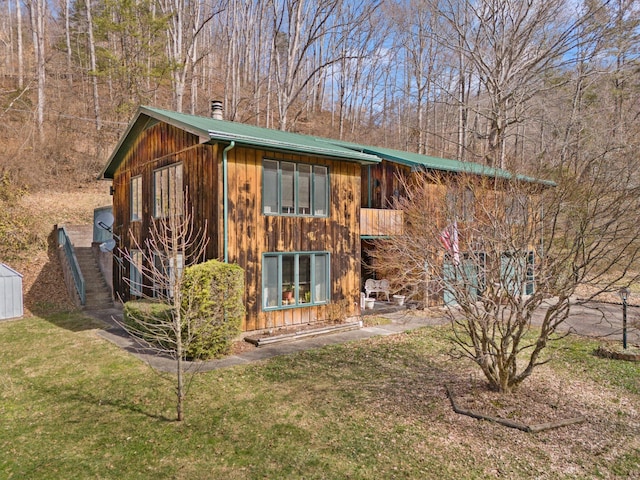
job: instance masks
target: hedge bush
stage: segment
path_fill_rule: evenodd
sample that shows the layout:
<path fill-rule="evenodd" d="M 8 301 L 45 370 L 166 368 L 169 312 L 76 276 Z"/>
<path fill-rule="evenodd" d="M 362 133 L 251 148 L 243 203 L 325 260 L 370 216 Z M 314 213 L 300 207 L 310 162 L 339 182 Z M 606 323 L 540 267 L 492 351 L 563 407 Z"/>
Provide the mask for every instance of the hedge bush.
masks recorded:
<path fill-rule="evenodd" d="M 183 280 L 183 311 L 186 320 L 185 324 L 194 338 L 189 347 L 188 354 L 195 358 L 211 358 L 227 354 L 235 337 L 241 333 L 241 323 L 245 313 L 243 302 L 244 286 L 244 270 L 236 264 L 227 264 L 215 260 L 211 260 L 185 269 Z"/>
<path fill-rule="evenodd" d="M 175 348 L 175 338 L 172 327 L 172 306 L 150 299 L 148 300 L 135 300 L 129 301 L 124 304 L 124 323 L 130 333 L 135 336 L 153 345 L 170 350 Z"/>
<path fill-rule="evenodd" d="M 182 323 L 182 337 L 185 359 L 208 359 L 218 357 L 228 353 L 234 339 L 241 331 L 241 323 L 245 312 L 243 304 L 244 272 L 239 266 L 212 260 L 184 268 L 182 280 L 182 303 L 181 307 Z M 126 301 L 124 308 L 124 317 L 125 323 L 133 334 L 150 343 L 166 349 L 175 348 L 175 337 L 171 332 L 173 306 L 150 300 Z"/>

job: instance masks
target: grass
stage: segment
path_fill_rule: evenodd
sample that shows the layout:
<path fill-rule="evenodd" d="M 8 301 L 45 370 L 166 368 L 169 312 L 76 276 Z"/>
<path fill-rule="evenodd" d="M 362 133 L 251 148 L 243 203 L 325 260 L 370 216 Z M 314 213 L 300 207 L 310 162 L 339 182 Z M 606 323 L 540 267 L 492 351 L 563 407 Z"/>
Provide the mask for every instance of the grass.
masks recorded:
<path fill-rule="evenodd" d="M 552 348 L 557 361 L 540 369 L 562 380 L 565 391 L 588 418 L 587 424 L 531 435 L 452 414 L 442 383 L 451 379 L 464 380 L 465 370 L 449 356 L 448 329 L 441 327 L 321 349 L 197 375 L 186 403 L 186 422 L 179 424 L 170 420 L 175 416 L 173 387 L 140 361 L 96 335 L 97 325 L 76 312 L 0 323 L 0 478 L 60 479 L 204 478 L 330 478 L 457 478 L 640 478 L 640 417 L 640 366 L 593 357 L 594 343 L 568 338 Z M 583 395 L 587 391 L 599 392 L 597 401 Z"/>

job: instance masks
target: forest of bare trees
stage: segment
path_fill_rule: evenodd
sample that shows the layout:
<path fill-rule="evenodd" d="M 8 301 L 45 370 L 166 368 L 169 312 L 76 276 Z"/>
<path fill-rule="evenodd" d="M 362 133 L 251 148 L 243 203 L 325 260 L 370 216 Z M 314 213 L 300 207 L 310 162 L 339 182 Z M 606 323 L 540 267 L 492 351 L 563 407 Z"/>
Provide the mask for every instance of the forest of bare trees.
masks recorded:
<path fill-rule="evenodd" d="M 532 172 L 552 168 L 580 171 L 591 162 L 637 162 L 640 103 L 640 3 L 636 0 L 380 0 L 361 2 L 346 0 L 0 0 L 0 174 L 34 189 L 47 183 L 47 178 L 81 183 L 94 179 L 138 105 L 145 104 L 208 116 L 210 99 L 223 99 L 226 119 L 270 127 L 334 137 Z"/>

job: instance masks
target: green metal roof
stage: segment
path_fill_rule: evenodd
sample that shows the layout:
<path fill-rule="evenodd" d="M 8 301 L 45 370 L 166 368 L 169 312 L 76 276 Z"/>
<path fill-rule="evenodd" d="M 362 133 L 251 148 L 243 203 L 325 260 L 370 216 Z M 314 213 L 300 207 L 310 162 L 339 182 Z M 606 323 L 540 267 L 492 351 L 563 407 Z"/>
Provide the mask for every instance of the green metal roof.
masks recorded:
<path fill-rule="evenodd" d="M 520 175 L 514 175 L 507 171 L 471 162 L 465 162 L 379 147 L 361 145 L 356 143 L 287 132 L 234 122 L 220 120 L 149 107 L 141 106 L 132 122 L 116 147 L 99 178 L 111 179 L 140 132 L 159 122 L 164 122 L 189 132 L 199 137 L 202 143 L 213 142 L 234 142 L 238 145 L 261 148 L 273 151 L 281 151 L 342 159 L 363 164 L 374 164 L 384 160 L 408 166 L 415 170 L 426 169 L 458 173 L 465 173 L 498 178 L 513 179 L 553 186 L 554 182 L 540 180 Z"/>
<path fill-rule="evenodd" d="M 355 143 L 331 140 L 329 142 L 340 145 L 373 155 L 385 160 L 407 166 L 415 170 L 435 170 L 439 171 L 477 175 L 495 178 L 514 179 L 527 182 L 538 183 L 549 186 L 557 185 L 552 181 L 542 180 L 522 175 L 515 175 L 503 169 L 495 168 L 472 162 L 464 162 L 456 160 L 424 155 L 416 153 L 385 148 L 381 147 L 360 145 Z"/>
<path fill-rule="evenodd" d="M 141 106 L 132 122 L 116 147 L 100 177 L 105 179 L 112 178 L 117 168 L 122 161 L 138 135 L 148 127 L 155 124 L 159 121 L 164 122 L 189 132 L 199 137 L 202 143 L 213 142 L 229 142 L 233 141 L 238 145 L 261 148 L 273 151 L 282 151 L 341 159 L 365 164 L 378 163 L 382 160 L 377 156 L 318 139 L 316 137 L 254 126 L 240 123 L 227 121 Z"/>

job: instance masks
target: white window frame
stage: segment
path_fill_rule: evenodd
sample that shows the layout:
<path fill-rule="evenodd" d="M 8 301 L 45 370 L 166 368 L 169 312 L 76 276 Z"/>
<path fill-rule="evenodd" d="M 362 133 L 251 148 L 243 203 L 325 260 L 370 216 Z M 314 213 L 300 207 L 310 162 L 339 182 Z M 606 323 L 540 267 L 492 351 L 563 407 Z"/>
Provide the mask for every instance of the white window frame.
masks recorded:
<path fill-rule="evenodd" d="M 142 263 L 143 259 L 142 252 L 136 249 L 130 251 L 129 280 L 129 291 L 131 296 L 138 297 L 142 297 L 143 295 Z"/>
<path fill-rule="evenodd" d="M 169 298 L 173 298 L 173 291 L 177 277 L 181 279 L 184 266 L 184 258 L 182 253 L 178 253 L 176 257 L 168 257 L 159 253 L 154 253 L 153 258 L 154 263 L 153 296 L 157 298 L 162 297 Z M 160 281 L 156 278 L 160 276 Z"/>
<path fill-rule="evenodd" d="M 130 181 L 130 213 L 131 211 L 130 220 L 133 222 L 142 220 L 142 175 L 137 175 L 139 176 L 132 177 Z"/>

